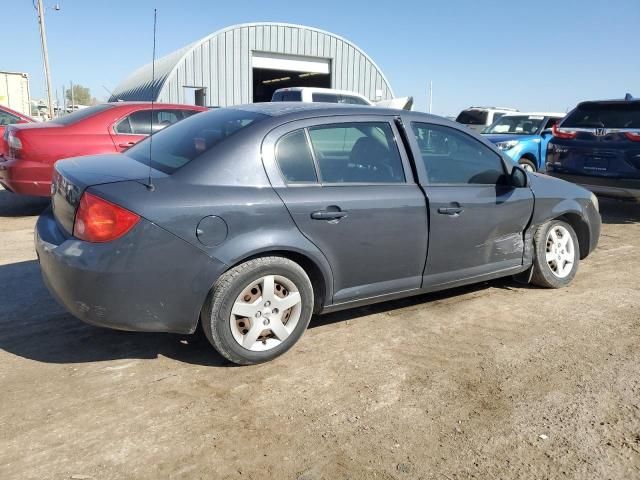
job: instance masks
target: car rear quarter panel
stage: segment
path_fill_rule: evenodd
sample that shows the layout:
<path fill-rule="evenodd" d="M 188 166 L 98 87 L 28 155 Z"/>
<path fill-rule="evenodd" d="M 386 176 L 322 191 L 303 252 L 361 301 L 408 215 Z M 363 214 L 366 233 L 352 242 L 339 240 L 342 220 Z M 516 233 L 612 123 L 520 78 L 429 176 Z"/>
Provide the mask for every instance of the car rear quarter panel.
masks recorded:
<path fill-rule="evenodd" d="M 281 200 L 269 185 L 215 185 L 187 183 L 172 177 L 155 181 L 153 192 L 135 181 L 99 185 L 91 188 L 99 195 L 137 213 L 230 268 L 249 258 L 274 252 L 301 256 L 310 261 L 321 275 L 323 298 L 332 299 L 333 286 L 331 270 L 326 259 L 316 246 L 301 234 Z M 220 240 L 216 245 L 202 243 L 203 235 L 198 234 L 199 223 L 211 215 L 224 220 L 213 224 L 227 231 L 203 232 Z"/>

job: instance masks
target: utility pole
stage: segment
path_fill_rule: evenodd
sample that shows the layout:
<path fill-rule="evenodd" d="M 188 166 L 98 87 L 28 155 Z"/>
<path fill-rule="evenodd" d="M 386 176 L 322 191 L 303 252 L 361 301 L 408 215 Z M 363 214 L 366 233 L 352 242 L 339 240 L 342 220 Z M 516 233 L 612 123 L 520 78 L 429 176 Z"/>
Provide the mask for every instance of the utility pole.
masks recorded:
<path fill-rule="evenodd" d="M 430 81 L 429 90 L 429 106 L 428 113 L 432 114 L 433 98 L 433 81 Z"/>
<path fill-rule="evenodd" d="M 52 87 L 48 55 L 45 24 L 44 11 L 42 0 L 37 0 L 38 14 L 38 19 L 40 30 L 42 52 L 47 90 L 47 94 L 48 106 L 50 118 L 53 118 L 53 102 Z"/>
<path fill-rule="evenodd" d="M 74 92 L 73 87 L 73 83 L 71 80 L 70 84 L 71 110 L 72 114 L 73 112 L 75 107 Z"/>

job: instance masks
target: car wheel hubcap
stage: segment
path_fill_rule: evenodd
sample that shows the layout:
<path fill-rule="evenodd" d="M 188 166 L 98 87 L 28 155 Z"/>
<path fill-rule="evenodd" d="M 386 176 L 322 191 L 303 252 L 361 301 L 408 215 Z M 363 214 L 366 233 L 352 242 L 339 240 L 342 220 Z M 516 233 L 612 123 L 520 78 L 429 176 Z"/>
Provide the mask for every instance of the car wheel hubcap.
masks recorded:
<path fill-rule="evenodd" d="M 522 167 L 525 171 L 530 172 L 534 172 L 534 168 L 529 164 L 528 163 L 524 163 L 523 165 L 522 163 Z"/>
<path fill-rule="evenodd" d="M 568 230 L 564 227 L 560 225 L 556 225 L 550 229 L 547 236 L 546 245 L 546 261 L 553 275 L 559 278 L 565 278 L 571 273 L 575 260 L 575 252 L 573 240 Z"/>
<path fill-rule="evenodd" d="M 270 350 L 286 340 L 295 328 L 300 318 L 302 307 L 302 300 L 297 287 L 292 281 L 285 277 L 277 275 L 267 275 L 256 280 L 246 286 L 234 302 L 230 318 L 230 325 L 232 334 L 237 343 L 246 349 L 254 351 L 263 351 Z"/>

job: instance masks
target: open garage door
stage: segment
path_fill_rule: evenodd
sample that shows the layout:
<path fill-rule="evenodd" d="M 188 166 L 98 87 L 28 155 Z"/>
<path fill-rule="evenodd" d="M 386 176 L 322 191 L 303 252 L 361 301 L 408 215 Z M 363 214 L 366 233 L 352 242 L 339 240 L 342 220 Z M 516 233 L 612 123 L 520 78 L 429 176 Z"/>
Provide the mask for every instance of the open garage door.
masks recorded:
<path fill-rule="evenodd" d="M 312 87 L 331 88 L 330 59 L 313 58 L 291 55 L 283 55 L 259 52 L 254 52 L 252 57 L 253 81 L 253 102 L 269 102 L 274 91 L 280 88 L 295 87 Z"/>

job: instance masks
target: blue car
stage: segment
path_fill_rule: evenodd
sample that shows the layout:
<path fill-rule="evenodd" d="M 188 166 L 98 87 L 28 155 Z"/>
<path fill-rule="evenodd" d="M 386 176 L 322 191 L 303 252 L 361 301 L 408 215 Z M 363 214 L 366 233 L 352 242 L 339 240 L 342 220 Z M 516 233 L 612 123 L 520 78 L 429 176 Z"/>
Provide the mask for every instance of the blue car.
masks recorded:
<path fill-rule="evenodd" d="M 485 138 L 493 143 L 501 150 L 528 171 L 535 172 L 543 169 L 546 159 L 547 144 L 552 137 L 551 128 L 564 117 L 564 113 L 525 113 L 519 112 L 507 114 L 501 117 L 483 131 L 482 133 Z"/>

